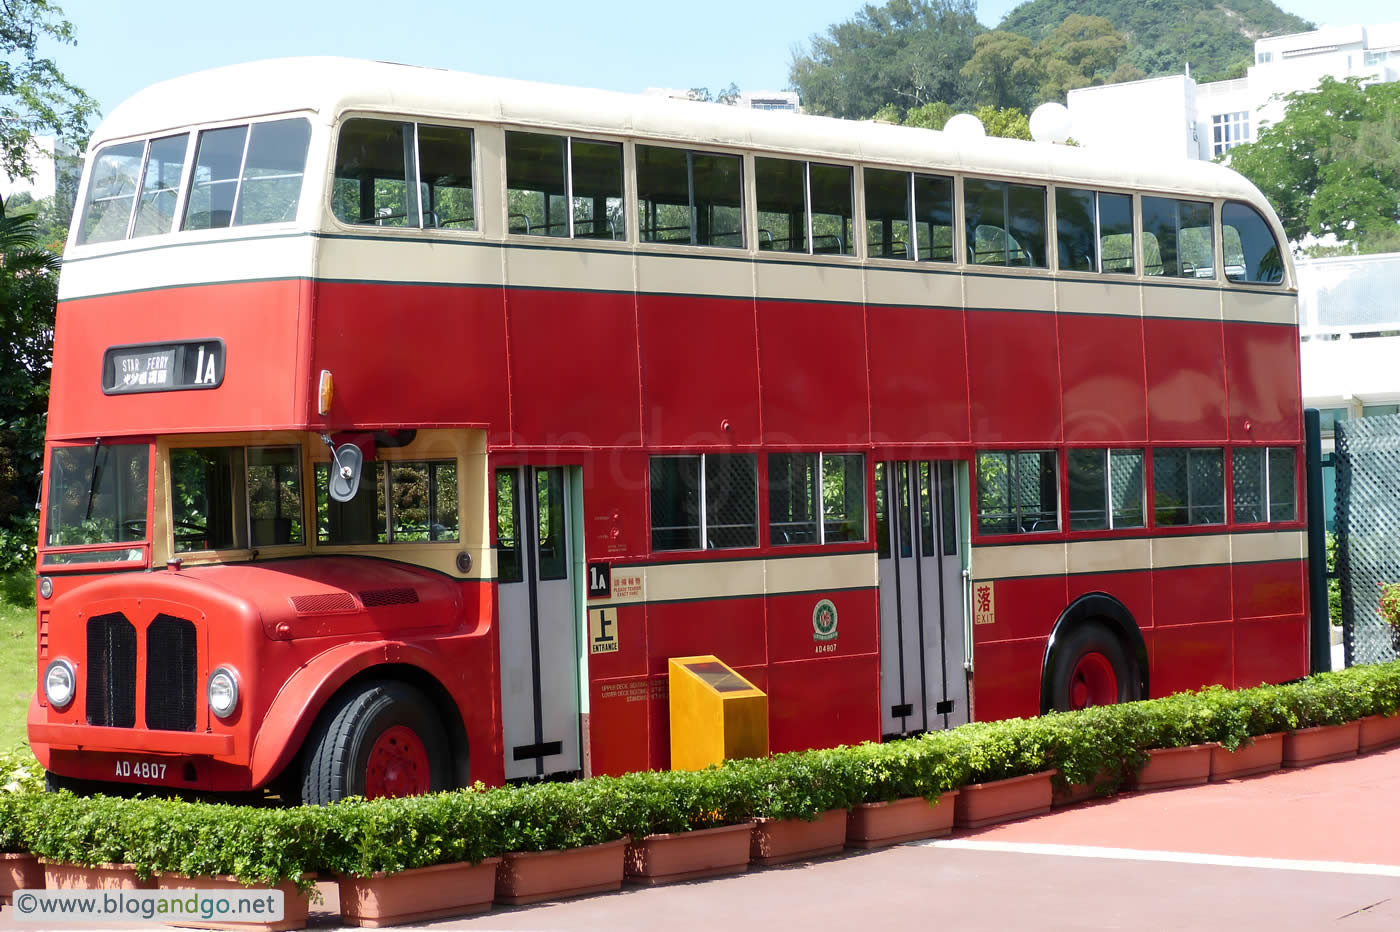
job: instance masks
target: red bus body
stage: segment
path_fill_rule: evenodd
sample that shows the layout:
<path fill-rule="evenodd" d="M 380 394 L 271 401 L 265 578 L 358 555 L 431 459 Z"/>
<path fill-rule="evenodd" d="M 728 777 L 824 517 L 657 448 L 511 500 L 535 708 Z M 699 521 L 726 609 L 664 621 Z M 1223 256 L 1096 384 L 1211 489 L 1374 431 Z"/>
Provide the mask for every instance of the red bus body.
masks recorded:
<path fill-rule="evenodd" d="M 614 592 L 576 605 L 579 627 L 588 609 L 608 608 L 613 648 L 581 656 L 581 771 L 612 774 L 669 767 L 668 658 L 713 653 L 767 693 L 773 752 L 881 739 L 881 639 L 875 484 L 867 478 L 864 540 L 820 545 L 777 545 L 768 528 L 767 456 L 777 451 L 863 453 L 865 466 L 906 461 L 960 464 L 966 488 L 959 526 L 967 554 L 968 717 L 983 720 L 1042 713 L 1054 630 L 1080 597 L 1102 593 L 1123 606 L 1137 631 L 1123 646 L 1147 664 L 1139 672 L 1153 697 L 1212 684 L 1243 686 L 1294 679 L 1308 669 L 1301 469 L 1295 469 L 1295 520 L 1238 525 L 1227 491 L 1223 524 L 1115 529 L 983 535 L 975 525 L 979 451 L 1052 450 L 1062 477 L 1071 449 L 1302 448 L 1297 331 L 1290 277 L 1272 288 L 1217 281 L 1088 280 L 1043 269 L 986 271 L 973 266 L 887 270 L 864 259 L 649 249 L 646 243 L 531 242 L 483 219 L 484 236 L 447 242 L 334 224 L 308 196 L 299 225 L 243 229 L 235 239 L 182 235 L 69 250 L 58 313 L 48 434 L 51 447 L 150 442 L 149 511 L 139 557 L 115 564 L 51 563 L 55 547 L 41 547 L 39 571 L 53 591 L 39 600 L 39 671 L 61 656 L 78 666 L 77 698 L 60 711 L 38 689 L 28 715 L 31 743 L 43 767 L 64 777 L 222 791 L 262 788 L 296 764 L 320 715 L 354 683 L 400 679 L 430 700 L 452 747 L 453 782 L 506 780 L 499 597 L 493 552 L 493 470 L 564 466 L 581 496 L 574 568 L 608 566 Z M 289 550 L 177 558 L 170 537 L 168 445 L 191 437 L 296 438 L 304 463 L 327 461 L 318 435 L 352 438 L 399 430 L 460 438 L 461 538 L 433 562 L 309 543 Z M 649 463 L 656 454 L 756 453 L 758 546 L 729 550 L 655 551 L 650 533 Z M 112 346 L 221 339 L 226 349 L 222 382 L 215 389 L 108 395 L 98 375 Z M 177 731 L 148 727 L 148 626 L 161 615 L 194 622 L 194 728 Z M 135 721 L 131 727 L 90 724 L 91 619 L 118 614 L 135 628 Z M 238 712 L 222 721 L 209 711 L 204 683 L 220 663 L 240 671 Z M 162 125 L 103 127 L 103 140 L 200 123 L 197 108 Z M 826 599 L 839 611 L 839 637 L 814 639 L 814 606 Z M 988 141 L 1004 174 L 1023 150 L 1031 167 L 1044 147 Z M 1248 185 L 1215 168 L 1217 206 Z M 309 172 L 323 172 L 329 150 L 315 121 Z M 482 205 L 498 196 L 499 168 L 478 170 Z M 321 372 L 334 373 L 330 411 L 319 413 Z M 412 120 L 419 108 L 357 105 L 351 111 L 388 109 Z M 1069 514 L 1069 489 L 1060 481 L 1058 513 Z M 1050 169 L 1021 176 L 1064 185 Z M 458 552 L 469 555 L 471 570 L 452 570 Z M 970 155 L 955 170 L 978 173 Z"/>

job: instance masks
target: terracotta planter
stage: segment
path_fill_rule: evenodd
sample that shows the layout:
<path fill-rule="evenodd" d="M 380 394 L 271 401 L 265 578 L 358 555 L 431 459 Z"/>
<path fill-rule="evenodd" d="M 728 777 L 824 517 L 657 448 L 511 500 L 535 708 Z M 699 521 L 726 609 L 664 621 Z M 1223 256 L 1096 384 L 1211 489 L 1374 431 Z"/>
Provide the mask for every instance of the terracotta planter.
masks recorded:
<path fill-rule="evenodd" d="M 1357 756 L 1359 745 L 1359 722 L 1352 722 L 1341 725 L 1318 726 L 1285 733 L 1283 748 L 1282 763 L 1285 768 L 1299 767 Z"/>
<path fill-rule="evenodd" d="M 859 804 L 847 815 L 846 847 L 867 849 L 950 834 L 952 827 L 957 790 L 942 793 L 936 802 L 932 804 L 922 797 L 905 798 L 889 802 Z"/>
<path fill-rule="evenodd" d="M 1132 779 L 1132 785 L 1139 790 L 1158 790 L 1207 783 L 1210 777 L 1213 744 L 1197 744 L 1183 747 L 1155 749 L 1148 751 L 1149 760 Z"/>
<path fill-rule="evenodd" d="M 1281 767 L 1283 750 L 1283 732 L 1254 737 L 1252 744 L 1242 746 L 1232 752 L 1218 745 L 1214 746 L 1211 752 L 1210 781 L 1217 782 L 1275 771 Z"/>
<path fill-rule="evenodd" d="M 155 879 L 142 881 L 137 878 L 134 865 L 109 863 L 88 867 L 40 859 L 44 876 L 44 885 L 48 890 L 87 889 L 156 889 Z"/>
<path fill-rule="evenodd" d="M 656 885 L 745 872 L 748 868 L 753 823 L 743 823 L 693 831 L 647 835 L 627 846 L 624 862 L 625 879 L 634 883 Z"/>
<path fill-rule="evenodd" d="M 1400 743 L 1400 713 L 1389 716 L 1372 716 L 1359 720 L 1359 753 L 1366 753 Z"/>
<path fill-rule="evenodd" d="M 343 876 L 339 880 L 339 900 L 342 919 L 348 924 L 372 928 L 480 913 L 491 908 L 495 890 L 496 865 L 502 860 L 498 857 L 485 859 L 478 864 L 462 862 L 435 865 L 388 874 L 379 871 L 368 877 Z"/>
<path fill-rule="evenodd" d="M 750 861 L 761 866 L 770 866 L 802 859 L 818 857 L 842 851 L 846 836 L 847 812 L 843 809 L 833 809 L 810 822 L 797 819 L 778 820 L 762 818 L 755 820 L 750 851 Z"/>
<path fill-rule="evenodd" d="M 284 912 L 283 919 L 271 922 L 226 922 L 195 920 L 184 920 L 167 923 L 170 925 L 191 928 L 223 930 L 262 930 L 266 932 L 285 932 L 307 928 L 308 910 L 308 898 L 300 892 L 292 881 L 284 881 L 273 887 L 246 885 L 230 875 L 198 876 L 192 877 L 173 873 L 161 872 L 155 876 L 155 888 L 162 890 L 225 890 L 235 893 L 250 893 L 272 889 L 283 892 Z"/>
<path fill-rule="evenodd" d="M 1097 786 L 1110 780 L 1111 774 L 1106 771 L 1099 771 L 1089 783 L 1071 784 L 1062 787 L 1052 779 L 1053 792 L 1052 797 L 1052 807 L 1061 807 L 1078 804 L 1086 801 L 1107 797 L 1097 792 Z"/>
<path fill-rule="evenodd" d="M 955 825 L 960 828 L 976 828 L 996 823 L 1045 813 L 1050 810 L 1052 799 L 1051 771 L 1043 771 L 1035 774 L 963 786 L 955 802 Z"/>
<path fill-rule="evenodd" d="M 500 903 L 517 905 L 586 894 L 618 890 L 621 886 L 623 871 L 623 853 L 631 838 L 625 837 L 618 840 L 581 848 L 538 852 L 518 852 L 506 854 L 497 868 L 494 901 Z"/>
<path fill-rule="evenodd" d="M 22 889 L 43 889 L 45 885 L 44 871 L 36 856 L 26 852 L 20 853 L 0 853 L 0 904 L 11 904 L 13 892 Z"/>

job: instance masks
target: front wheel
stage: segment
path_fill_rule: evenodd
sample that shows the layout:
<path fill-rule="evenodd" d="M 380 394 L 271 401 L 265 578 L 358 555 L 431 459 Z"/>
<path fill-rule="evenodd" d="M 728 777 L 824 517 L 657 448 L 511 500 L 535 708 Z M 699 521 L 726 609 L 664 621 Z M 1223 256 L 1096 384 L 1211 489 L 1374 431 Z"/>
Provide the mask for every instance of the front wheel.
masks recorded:
<path fill-rule="evenodd" d="M 1075 628 L 1063 643 L 1056 646 L 1051 677 L 1051 707 L 1062 712 L 1131 701 L 1138 699 L 1138 688 L 1129 659 L 1120 641 L 1102 624 L 1089 624 Z"/>
<path fill-rule="evenodd" d="M 402 683 L 385 681 L 366 684 L 337 698 L 323 712 L 308 738 L 303 759 L 301 797 L 306 804 L 325 804 L 352 796 L 372 798 L 419 795 L 449 788 L 451 765 L 447 738 L 428 699 L 417 689 Z"/>

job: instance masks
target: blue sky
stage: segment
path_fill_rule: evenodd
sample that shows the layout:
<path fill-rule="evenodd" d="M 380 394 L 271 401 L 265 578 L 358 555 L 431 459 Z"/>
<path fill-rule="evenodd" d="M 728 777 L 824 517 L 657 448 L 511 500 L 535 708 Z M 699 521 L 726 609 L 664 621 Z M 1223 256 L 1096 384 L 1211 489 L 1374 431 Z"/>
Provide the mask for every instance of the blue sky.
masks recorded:
<path fill-rule="evenodd" d="M 217 65 L 288 55 L 340 55 L 388 60 L 488 74 L 634 92 L 649 86 L 720 89 L 732 81 L 744 90 L 784 89 L 794 46 L 859 10 L 860 0 L 709 0 L 698 5 L 652 0 L 372 0 L 266 0 L 150 6 L 116 0 L 58 0 L 77 31 L 78 46 L 47 49 L 68 77 L 95 97 L 106 111 L 145 85 Z M 1393 0 L 1278 0 L 1283 8 L 1315 22 L 1367 24 L 1400 20 Z M 1013 0 L 982 0 L 978 18 L 993 28 L 1017 3 Z"/>

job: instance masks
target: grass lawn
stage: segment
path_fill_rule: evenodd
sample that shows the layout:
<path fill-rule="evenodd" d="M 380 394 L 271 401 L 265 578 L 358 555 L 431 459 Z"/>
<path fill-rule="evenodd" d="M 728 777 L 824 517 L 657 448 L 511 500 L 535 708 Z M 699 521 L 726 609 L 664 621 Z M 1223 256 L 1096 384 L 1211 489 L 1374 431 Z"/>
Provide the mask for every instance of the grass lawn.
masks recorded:
<path fill-rule="evenodd" d="M 7 578 L 0 582 L 0 751 L 9 750 L 25 738 L 28 703 L 36 683 L 35 610 L 26 597 L 32 586 L 30 573 L 17 578 Z"/>

